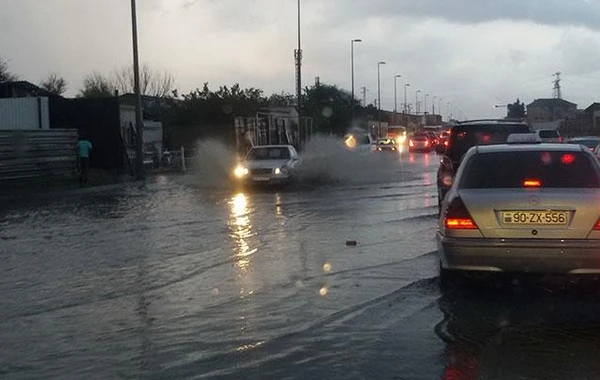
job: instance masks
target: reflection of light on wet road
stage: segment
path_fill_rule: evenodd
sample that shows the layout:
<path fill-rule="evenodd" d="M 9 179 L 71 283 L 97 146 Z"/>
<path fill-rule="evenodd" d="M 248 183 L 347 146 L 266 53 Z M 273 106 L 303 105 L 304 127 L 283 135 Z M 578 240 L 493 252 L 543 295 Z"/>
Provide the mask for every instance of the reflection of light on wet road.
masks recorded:
<path fill-rule="evenodd" d="M 430 155 L 431 154 L 425 154 L 424 157 L 424 165 L 425 167 L 429 167 Z"/>
<path fill-rule="evenodd" d="M 322 296 L 327 296 L 328 292 L 328 288 L 326 286 L 322 286 L 319 291 L 319 294 Z"/>
<path fill-rule="evenodd" d="M 263 345 L 264 345 L 265 341 L 261 341 L 253 344 L 247 344 L 239 346 L 236 349 L 236 351 L 241 352 L 251 350 L 259 347 Z"/>
<path fill-rule="evenodd" d="M 249 217 L 248 200 L 245 194 L 239 193 L 232 198 L 230 202 L 231 210 L 231 216 L 230 227 L 232 231 L 231 237 L 233 238 L 235 245 L 234 257 L 236 258 L 235 265 L 238 269 L 241 275 L 247 274 L 249 270 L 251 263 L 249 256 L 255 253 L 257 249 L 251 247 L 247 240 L 249 238 L 253 235 L 251 222 Z"/>

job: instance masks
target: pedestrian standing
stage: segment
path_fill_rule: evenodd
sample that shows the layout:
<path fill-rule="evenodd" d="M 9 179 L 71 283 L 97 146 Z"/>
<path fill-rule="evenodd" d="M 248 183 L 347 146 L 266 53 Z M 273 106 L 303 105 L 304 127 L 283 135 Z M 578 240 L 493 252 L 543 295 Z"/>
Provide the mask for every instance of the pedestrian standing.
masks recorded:
<path fill-rule="evenodd" d="M 92 144 L 83 134 L 77 143 L 76 150 L 79 164 L 80 174 L 80 184 L 84 184 L 88 182 L 89 162 L 90 155 L 92 148 Z"/>

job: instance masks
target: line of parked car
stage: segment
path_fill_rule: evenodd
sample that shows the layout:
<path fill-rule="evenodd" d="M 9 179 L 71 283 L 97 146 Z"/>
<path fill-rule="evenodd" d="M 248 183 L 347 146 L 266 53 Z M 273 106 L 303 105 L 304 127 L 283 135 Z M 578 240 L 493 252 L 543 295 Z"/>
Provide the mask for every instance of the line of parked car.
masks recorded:
<path fill-rule="evenodd" d="M 443 285 L 453 284 L 457 281 L 501 272 L 600 276 L 600 172 L 600 161 L 592 151 L 598 152 L 600 137 L 575 138 L 564 141 L 557 132 L 537 131 L 531 132 L 527 124 L 502 120 L 479 120 L 459 123 L 452 128 L 447 146 L 438 171 L 439 227 L 436 235 L 440 260 L 440 279 Z"/>

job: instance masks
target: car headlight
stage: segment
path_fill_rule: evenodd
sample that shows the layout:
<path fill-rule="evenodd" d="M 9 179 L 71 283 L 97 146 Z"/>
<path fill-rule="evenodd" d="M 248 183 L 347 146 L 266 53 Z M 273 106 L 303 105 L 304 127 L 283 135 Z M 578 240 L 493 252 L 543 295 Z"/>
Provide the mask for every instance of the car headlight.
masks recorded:
<path fill-rule="evenodd" d="M 274 170 L 274 174 L 276 175 L 287 174 L 289 170 L 288 169 L 286 166 L 281 166 L 283 167 L 276 167 Z"/>
<path fill-rule="evenodd" d="M 235 168 L 234 173 L 234 175 L 239 178 L 241 178 L 247 175 L 249 172 L 248 168 L 247 168 L 243 166 L 239 165 Z"/>

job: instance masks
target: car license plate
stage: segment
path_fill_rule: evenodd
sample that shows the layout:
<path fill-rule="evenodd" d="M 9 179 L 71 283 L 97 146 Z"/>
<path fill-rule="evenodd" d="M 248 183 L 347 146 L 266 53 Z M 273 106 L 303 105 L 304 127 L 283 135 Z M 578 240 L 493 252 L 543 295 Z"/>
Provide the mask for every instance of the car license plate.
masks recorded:
<path fill-rule="evenodd" d="M 503 224 L 508 225 L 567 225 L 568 221 L 568 211 L 533 211 L 521 210 L 519 211 L 503 211 L 501 215 Z"/>
<path fill-rule="evenodd" d="M 266 176 L 254 176 L 252 179 L 255 181 L 265 182 L 270 180 L 270 177 Z"/>

